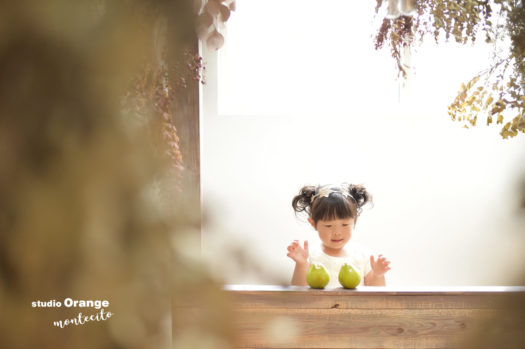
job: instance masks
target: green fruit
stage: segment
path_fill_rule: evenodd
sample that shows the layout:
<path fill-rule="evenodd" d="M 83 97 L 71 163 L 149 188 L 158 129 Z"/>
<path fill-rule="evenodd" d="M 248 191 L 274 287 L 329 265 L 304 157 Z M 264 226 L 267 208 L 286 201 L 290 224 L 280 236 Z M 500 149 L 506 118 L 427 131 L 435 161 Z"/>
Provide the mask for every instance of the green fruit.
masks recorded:
<path fill-rule="evenodd" d="M 328 284 L 330 278 L 328 272 L 326 268 L 323 264 L 319 263 L 313 263 L 309 268 L 306 275 L 306 280 L 308 284 L 311 288 L 322 289 Z"/>
<path fill-rule="evenodd" d="M 347 289 L 354 289 L 359 284 L 361 280 L 361 276 L 352 265 L 346 263 L 341 266 L 341 268 L 339 274 L 339 281 L 342 286 Z"/>

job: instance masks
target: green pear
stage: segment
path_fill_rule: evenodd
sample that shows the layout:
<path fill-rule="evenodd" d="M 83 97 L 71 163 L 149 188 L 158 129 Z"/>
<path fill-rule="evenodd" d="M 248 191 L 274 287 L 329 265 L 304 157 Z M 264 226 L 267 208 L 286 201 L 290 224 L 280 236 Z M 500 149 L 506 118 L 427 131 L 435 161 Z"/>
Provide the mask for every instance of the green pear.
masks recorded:
<path fill-rule="evenodd" d="M 311 288 L 322 289 L 328 284 L 330 278 L 328 272 L 326 268 L 323 264 L 319 263 L 312 263 L 307 272 L 306 276 L 306 280 L 308 284 Z"/>
<path fill-rule="evenodd" d="M 345 263 L 341 267 L 339 274 L 339 281 L 342 286 L 347 289 L 355 289 L 358 284 L 359 286 L 359 284 L 361 280 L 361 276 L 353 266 L 349 264 Z"/>

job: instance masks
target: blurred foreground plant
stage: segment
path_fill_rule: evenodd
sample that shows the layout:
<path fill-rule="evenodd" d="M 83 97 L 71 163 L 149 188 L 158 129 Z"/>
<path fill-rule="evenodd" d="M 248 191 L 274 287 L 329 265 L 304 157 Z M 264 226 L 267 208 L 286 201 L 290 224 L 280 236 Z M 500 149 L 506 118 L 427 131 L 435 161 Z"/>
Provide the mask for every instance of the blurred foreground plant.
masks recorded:
<path fill-rule="evenodd" d="M 51 0 L 41 3 L 22 1 L 0 3 L 0 169 L 0 340 L 3 348 L 167 348 L 171 346 L 171 313 L 174 305 L 185 304 L 201 293 L 201 317 L 185 323 L 173 321 L 174 348 L 227 346 L 232 335 L 222 309 L 228 309 L 220 289 L 207 274 L 199 257 L 196 227 L 201 216 L 195 203 L 157 178 L 169 176 L 171 163 L 151 145 L 162 141 L 160 132 L 147 132 L 122 115 L 122 98 L 136 72 L 144 68 L 144 57 L 152 54 L 152 39 L 145 27 L 153 27 L 155 18 L 143 14 L 144 6 L 163 6 L 169 23 L 176 23 L 175 33 L 193 33 L 193 17 L 184 11 L 190 7 L 185 1 L 72 2 L 67 0 Z M 94 308 L 32 308 L 31 302 L 54 300 L 62 302 L 67 297 L 78 299 L 106 299 L 113 316 L 108 320 L 63 328 L 53 327 L 53 321 L 75 318 L 80 311 L 85 315 L 96 313 Z M 162 129 L 162 120 L 150 116 L 144 121 L 149 129 Z M 182 50 L 182 40 L 169 43 L 175 50 Z M 159 192 L 166 193 L 164 201 L 159 199 Z"/>

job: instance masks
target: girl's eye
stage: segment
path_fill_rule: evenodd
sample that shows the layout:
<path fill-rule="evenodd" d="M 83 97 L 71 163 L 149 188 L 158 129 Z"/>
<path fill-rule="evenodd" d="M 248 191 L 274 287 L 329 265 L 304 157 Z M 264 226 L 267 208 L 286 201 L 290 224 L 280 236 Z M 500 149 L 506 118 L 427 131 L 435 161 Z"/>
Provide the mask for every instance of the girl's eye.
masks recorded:
<path fill-rule="evenodd" d="M 325 225 L 325 227 L 329 228 L 330 227 L 333 225 Z"/>
<path fill-rule="evenodd" d="M 349 226 L 349 224 L 343 224 L 343 226 Z"/>

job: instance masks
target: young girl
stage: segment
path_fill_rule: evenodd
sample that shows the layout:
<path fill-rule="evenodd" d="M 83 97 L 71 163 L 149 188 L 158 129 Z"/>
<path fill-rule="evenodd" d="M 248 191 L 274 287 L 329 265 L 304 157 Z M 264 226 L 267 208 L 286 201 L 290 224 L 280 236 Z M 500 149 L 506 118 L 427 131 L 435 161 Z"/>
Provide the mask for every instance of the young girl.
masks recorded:
<path fill-rule="evenodd" d="M 344 183 L 340 186 L 329 185 L 321 186 L 306 186 L 301 189 L 299 194 L 292 200 L 292 205 L 296 213 L 305 212 L 308 216 L 308 221 L 318 233 L 321 241 L 319 248 L 310 251 L 307 240 L 302 247 L 297 239 L 288 246 L 288 256 L 296 262 L 291 285 L 306 285 L 306 274 L 311 263 L 322 263 L 328 270 L 330 277 L 330 281 L 327 287 L 340 287 L 338 276 L 341 265 L 348 262 L 353 265 L 361 275 L 361 285 L 374 286 L 385 286 L 385 274 L 389 269 L 390 262 L 384 256 L 380 255 L 376 258 L 357 244 L 350 242 L 354 228 L 362 206 L 371 201 L 371 196 L 363 186 Z"/>

